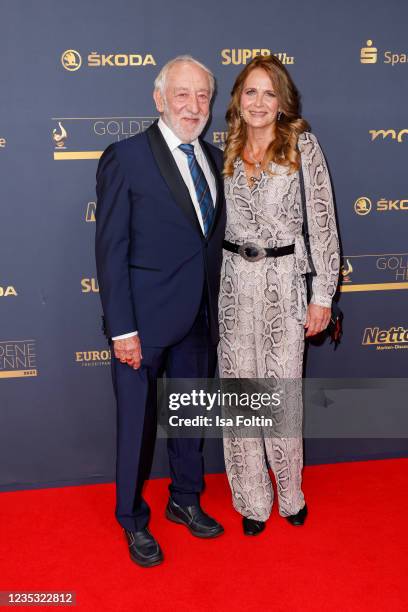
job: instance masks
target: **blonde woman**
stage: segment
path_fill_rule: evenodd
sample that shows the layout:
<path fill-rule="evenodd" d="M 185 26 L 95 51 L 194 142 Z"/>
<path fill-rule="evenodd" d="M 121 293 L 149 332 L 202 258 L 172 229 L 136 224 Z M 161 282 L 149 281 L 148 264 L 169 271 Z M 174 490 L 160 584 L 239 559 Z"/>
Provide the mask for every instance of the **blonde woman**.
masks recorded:
<path fill-rule="evenodd" d="M 330 320 L 331 302 L 336 290 L 339 268 L 339 248 L 330 180 L 325 160 L 316 137 L 308 131 L 308 125 L 299 113 L 299 97 L 289 74 L 277 57 L 255 57 L 236 78 L 227 114 L 228 132 L 224 166 L 227 224 L 224 246 L 219 303 L 220 317 L 220 342 L 218 351 L 220 376 L 224 378 L 254 378 L 301 382 L 305 336 L 310 337 L 324 330 Z M 243 527 L 245 535 L 256 535 L 263 531 L 273 504 L 273 489 L 268 470 L 268 462 L 276 479 L 280 515 L 296 526 L 304 524 L 307 510 L 301 486 L 303 461 L 302 420 L 302 397 L 295 392 L 293 397 L 283 399 L 284 421 L 292 424 L 292 429 L 271 434 L 260 428 L 258 436 L 248 437 L 234 430 L 227 431 L 224 437 L 224 454 L 234 507 L 243 517 Z M 315 270 L 311 302 L 307 305 L 305 274 L 310 269 L 302 231 L 303 224 L 299 170 L 302 163 L 304 179 L 311 252 Z"/>

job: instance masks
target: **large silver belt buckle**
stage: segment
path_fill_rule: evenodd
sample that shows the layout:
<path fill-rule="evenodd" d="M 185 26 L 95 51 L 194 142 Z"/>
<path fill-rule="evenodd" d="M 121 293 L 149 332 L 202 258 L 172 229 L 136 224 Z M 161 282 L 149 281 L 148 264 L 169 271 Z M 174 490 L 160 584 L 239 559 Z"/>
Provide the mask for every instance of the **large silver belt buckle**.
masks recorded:
<path fill-rule="evenodd" d="M 264 248 L 260 247 L 253 243 L 248 242 L 240 246 L 238 250 L 238 254 L 242 256 L 246 260 L 251 262 L 255 262 L 260 260 L 266 257 L 266 251 Z"/>

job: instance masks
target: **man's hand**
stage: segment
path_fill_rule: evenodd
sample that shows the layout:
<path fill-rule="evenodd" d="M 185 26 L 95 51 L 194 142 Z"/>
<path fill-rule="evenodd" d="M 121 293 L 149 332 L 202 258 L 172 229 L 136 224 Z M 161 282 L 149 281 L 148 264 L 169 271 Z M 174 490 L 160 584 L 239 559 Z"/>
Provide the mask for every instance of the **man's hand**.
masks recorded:
<path fill-rule="evenodd" d="M 306 322 L 304 326 L 307 330 L 306 337 L 309 337 L 317 334 L 326 329 L 330 321 L 331 309 L 327 307 L 319 306 L 315 304 L 310 303 L 308 306 L 307 313 Z"/>
<path fill-rule="evenodd" d="M 114 354 L 116 358 L 120 360 L 121 363 L 126 363 L 134 369 L 138 369 L 140 367 L 142 358 L 140 339 L 138 335 L 137 335 L 124 339 L 114 340 L 113 343 Z"/>

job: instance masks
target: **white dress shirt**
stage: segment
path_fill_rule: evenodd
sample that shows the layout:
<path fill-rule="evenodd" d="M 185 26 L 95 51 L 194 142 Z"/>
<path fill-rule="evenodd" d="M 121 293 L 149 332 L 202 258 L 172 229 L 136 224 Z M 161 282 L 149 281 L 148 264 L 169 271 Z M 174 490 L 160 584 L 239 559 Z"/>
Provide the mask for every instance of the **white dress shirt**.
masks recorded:
<path fill-rule="evenodd" d="M 179 139 L 161 118 L 160 118 L 157 124 L 171 152 L 189 192 L 192 201 L 202 230 L 204 234 L 204 226 L 195 188 L 188 164 L 188 159 L 186 154 L 182 150 L 178 148 L 183 141 Z M 190 143 L 194 146 L 194 152 L 198 163 L 203 171 L 209 187 L 213 203 L 215 205 L 217 195 L 215 179 L 211 171 L 206 157 L 203 151 L 198 139 L 196 139 Z M 128 338 L 137 335 L 138 331 L 134 331 L 122 335 L 111 338 L 115 340 Z"/>

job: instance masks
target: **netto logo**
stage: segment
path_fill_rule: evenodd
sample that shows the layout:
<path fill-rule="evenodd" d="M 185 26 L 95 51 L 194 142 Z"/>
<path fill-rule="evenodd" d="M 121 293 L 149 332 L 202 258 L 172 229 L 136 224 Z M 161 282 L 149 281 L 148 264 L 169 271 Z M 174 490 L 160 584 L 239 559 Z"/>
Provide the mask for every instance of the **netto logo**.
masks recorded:
<path fill-rule="evenodd" d="M 354 206 L 355 212 L 359 215 L 366 215 L 371 211 L 372 205 L 371 201 L 369 198 L 365 197 L 359 197 L 355 202 Z"/>
<path fill-rule="evenodd" d="M 82 293 L 88 293 L 92 292 L 95 293 L 99 293 L 99 288 L 98 284 L 97 279 L 93 278 L 85 278 L 81 280 Z"/>
<path fill-rule="evenodd" d="M 13 296 L 17 296 L 18 294 L 16 290 L 13 286 L 9 286 L 5 287 L 0 286 L 0 297 L 6 297 Z"/>
<path fill-rule="evenodd" d="M 61 57 L 61 61 L 62 65 L 66 70 L 71 71 L 75 71 L 80 68 L 82 64 L 82 60 L 81 56 L 78 51 L 70 49 L 62 53 Z"/>
<path fill-rule="evenodd" d="M 393 326 L 388 329 L 381 329 L 378 327 L 369 327 L 364 329 L 363 336 L 362 345 L 368 346 L 375 345 L 377 350 L 408 349 L 408 329 L 401 326 L 397 327 Z"/>
<path fill-rule="evenodd" d="M 405 128 L 398 131 L 393 129 L 368 130 L 371 135 L 371 141 L 375 140 L 380 136 L 382 136 L 382 141 L 389 137 L 393 140 L 397 140 L 398 144 L 403 142 L 403 137 L 408 134 L 408 129 Z"/>
<path fill-rule="evenodd" d="M 373 46 L 373 41 L 369 39 L 366 43 L 366 47 L 361 48 L 360 53 L 360 62 L 363 64 L 376 64 L 378 56 L 378 52 L 377 48 Z"/>

